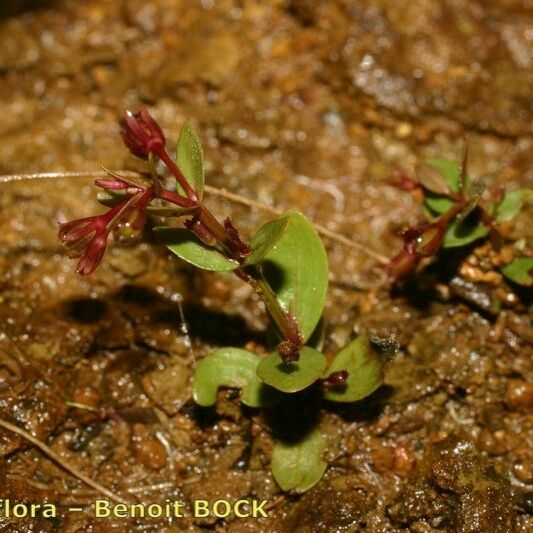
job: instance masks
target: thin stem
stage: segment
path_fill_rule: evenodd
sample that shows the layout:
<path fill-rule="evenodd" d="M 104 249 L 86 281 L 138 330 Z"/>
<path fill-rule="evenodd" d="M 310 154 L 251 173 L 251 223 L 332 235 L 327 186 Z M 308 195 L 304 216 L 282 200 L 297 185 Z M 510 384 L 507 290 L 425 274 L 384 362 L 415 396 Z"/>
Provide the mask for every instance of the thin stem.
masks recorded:
<path fill-rule="evenodd" d="M 261 298 L 269 315 L 277 326 L 284 339 L 289 340 L 297 346 L 302 346 L 302 339 L 295 322 L 288 315 L 281 307 L 277 298 L 273 290 L 261 272 L 257 267 L 249 267 L 249 273 L 248 280 L 254 290 Z"/>
<path fill-rule="evenodd" d="M 158 198 L 182 207 L 188 208 L 197 207 L 197 202 L 192 200 L 188 198 L 185 198 L 178 194 L 165 188 L 161 188 L 161 189 L 158 193 Z"/>
<path fill-rule="evenodd" d="M 156 194 L 161 190 L 161 186 L 159 178 L 156 167 L 156 163 L 152 152 L 150 152 L 148 157 L 148 161 L 149 169 L 152 180 L 153 187 Z"/>
<path fill-rule="evenodd" d="M 190 185 L 180 170 L 164 149 L 161 153 L 156 154 L 163 162 L 176 178 L 178 182 L 181 186 L 185 192 L 188 198 L 198 203 L 198 197 L 197 193 Z"/>
<path fill-rule="evenodd" d="M 242 258 L 241 254 L 235 242 L 231 239 L 226 230 L 206 207 L 202 202 L 199 205 L 198 219 L 216 239 L 230 256 L 240 262 Z"/>

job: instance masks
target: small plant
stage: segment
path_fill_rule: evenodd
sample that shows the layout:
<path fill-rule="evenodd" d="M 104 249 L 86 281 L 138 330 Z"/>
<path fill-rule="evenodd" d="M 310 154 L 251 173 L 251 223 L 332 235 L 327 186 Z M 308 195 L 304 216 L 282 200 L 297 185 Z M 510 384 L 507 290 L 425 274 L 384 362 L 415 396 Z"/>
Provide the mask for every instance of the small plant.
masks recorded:
<path fill-rule="evenodd" d="M 221 224 L 204 203 L 204 169 L 202 148 L 193 128 L 186 123 L 180 131 L 175 162 L 166 151 L 164 133 L 145 108 L 137 115 L 127 112 L 121 124 L 122 137 L 130 153 L 148 162 L 148 172 L 141 178 L 131 178 L 108 171 L 108 177 L 94 181 L 102 189 L 97 198 L 110 209 L 104 214 L 60 224 L 59 237 L 70 257 L 79 258 L 77 273 L 86 276 L 93 272 L 102 260 L 110 233 L 118 231 L 140 233 L 145 226 L 149 215 L 184 220 L 183 227 L 155 227 L 155 233 L 172 253 L 199 268 L 212 271 L 231 272 L 250 285 L 262 301 L 270 320 L 271 353 L 262 358 L 252 352 L 238 348 L 221 348 L 208 355 L 198 364 L 193 383 L 193 398 L 201 407 L 214 405 L 219 387 L 241 388 L 241 403 L 254 408 L 265 408 L 292 401 L 296 394 L 305 390 L 332 402 L 354 402 L 366 397 L 381 385 L 385 355 L 364 333 L 345 346 L 329 363 L 316 340 L 328 288 L 328 262 L 323 244 L 311 223 L 301 213 L 290 211 L 260 227 L 247 243 L 229 217 Z M 282 489 L 303 492 L 316 483 L 324 473 L 326 465 L 322 458 L 325 442 L 315 422 L 303 434 L 276 441 L 272 458 L 272 472 Z M 156 169 L 157 161 L 162 162 L 176 179 L 176 189 L 171 190 L 163 186 Z"/>
<path fill-rule="evenodd" d="M 500 247 L 504 240 L 500 229 L 517 215 L 525 202 L 533 197 L 533 189 L 526 188 L 509 191 L 499 190 L 493 192 L 486 200 L 481 200 L 484 189 L 483 183 L 472 181 L 467 173 L 468 151 L 466 145 L 461 164 L 443 159 L 430 159 L 419 167 L 416 179 L 402 172 L 398 173 L 392 184 L 406 191 L 421 190 L 429 222 L 405 230 L 402 235 L 404 242 L 403 250 L 390 261 L 387 267 L 391 283 L 394 284 L 416 269 L 422 259 L 434 257 L 442 249 L 463 247 L 481 239 L 490 238 L 496 248 Z M 533 286 L 533 258 L 524 251 L 524 255 L 517 256 L 508 264 L 501 267 L 502 274 L 514 283 L 526 286 Z"/>

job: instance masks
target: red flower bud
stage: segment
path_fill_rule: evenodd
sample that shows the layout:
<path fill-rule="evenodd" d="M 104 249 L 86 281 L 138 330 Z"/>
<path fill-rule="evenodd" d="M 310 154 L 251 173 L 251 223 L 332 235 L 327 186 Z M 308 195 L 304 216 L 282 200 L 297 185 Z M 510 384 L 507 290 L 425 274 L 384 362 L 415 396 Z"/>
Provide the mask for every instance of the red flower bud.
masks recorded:
<path fill-rule="evenodd" d="M 106 232 L 94 237 L 88 244 L 82 257 L 78 263 L 76 270 L 77 273 L 83 276 L 87 276 L 93 272 L 101 262 L 105 252 L 107 244 L 108 233 Z"/>
<path fill-rule="evenodd" d="M 159 156 L 164 150 L 166 140 L 163 131 L 154 119 L 150 115 L 147 109 L 143 108 L 138 114 L 134 114 L 130 111 L 127 111 L 124 118 L 120 121 L 121 129 L 121 134 L 125 144 L 133 155 L 142 159 L 147 159 L 151 152 Z"/>
<path fill-rule="evenodd" d="M 83 276 L 87 276 L 95 270 L 101 261 L 105 252 L 110 232 L 120 223 L 128 223 L 133 229 L 138 231 L 142 229 L 146 221 L 146 207 L 155 195 L 151 189 L 147 189 L 121 202 L 102 215 L 94 216 L 59 224 L 60 228 L 58 236 L 60 241 L 64 246 L 70 258 L 81 258 L 75 271 Z"/>
<path fill-rule="evenodd" d="M 109 190 L 122 190 L 126 189 L 131 186 L 124 181 L 117 178 L 99 178 L 95 180 L 95 185 L 101 188 Z"/>
<path fill-rule="evenodd" d="M 120 206 L 115 206 L 113 209 L 102 215 L 90 217 L 72 221 L 64 224 L 60 224 L 60 228 L 58 236 L 60 241 L 64 246 L 70 258 L 80 258 L 76 271 L 80 274 L 85 276 L 93 272 L 100 262 L 105 252 L 109 232 L 108 225 Z"/>

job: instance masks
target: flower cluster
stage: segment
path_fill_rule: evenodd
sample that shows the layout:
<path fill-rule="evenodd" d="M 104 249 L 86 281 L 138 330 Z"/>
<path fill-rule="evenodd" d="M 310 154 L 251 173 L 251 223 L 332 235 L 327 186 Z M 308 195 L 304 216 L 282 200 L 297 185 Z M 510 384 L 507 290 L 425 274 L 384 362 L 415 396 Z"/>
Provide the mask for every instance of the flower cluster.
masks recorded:
<path fill-rule="evenodd" d="M 103 258 L 110 233 L 120 225 L 125 225 L 138 232 L 144 228 L 147 218 L 147 207 L 153 199 L 158 198 L 182 207 L 190 207 L 194 202 L 169 190 L 154 187 L 154 183 L 145 185 L 109 171 L 108 176 L 94 180 L 97 186 L 111 193 L 121 193 L 116 202 L 106 213 L 59 224 L 60 228 L 58 236 L 70 258 L 80 258 L 76 270 L 80 275 L 87 276 L 95 270 Z M 168 159 L 165 147 L 165 137 L 161 128 L 150 115 L 146 109 L 142 109 L 137 115 L 128 111 L 121 123 L 121 134 L 124 142 L 132 154 L 146 160 L 151 153 L 158 157 Z"/>
<path fill-rule="evenodd" d="M 121 225 L 126 225 L 137 232 L 143 229 L 147 219 L 147 209 L 151 201 L 155 199 L 178 207 L 179 216 L 190 215 L 190 219 L 186 221 L 185 226 L 192 230 L 202 241 L 210 245 L 220 246 L 233 258 L 240 261 L 249 254 L 250 250 L 228 218 L 222 226 L 204 206 L 198 193 L 189 183 L 165 149 L 165 137 L 161 128 L 145 108 L 135 115 L 128 110 L 120 123 L 120 132 L 126 146 L 134 156 L 150 161 L 150 173 L 151 181 L 138 181 L 108 171 L 108 177 L 95 179 L 96 185 L 109 193 L 112 208 L 104 214 L 60 224 L 59 239 L 66 249 L 70 257 L 80 258 L 77 268 L 78 273 L 85 276 L 93 272 L 101 261 L 106 249 L 108 238 L 112 231 Z M 154 158 L 161 160 L 177 180 L 184 195 L 161 186 L 155 169 Z"/>
<path fill-rule="evenodd" d="M 97 185 L 108 190 L 119 190 L 128 189 L 131 195 L 114 206 L 106 213 L 59 224 L 59 240 L 64 246 L 70 258 L 80 258 L 76 270 L 80 275 L 87 276 L 95 270 L 101 261 L 106 250 L 108 238 L 112 230 L 120 224 L 126 224 L 135 230 L 139 231 L 143 229 L 146 222 L 146 208 L 153 197 L 153 192 L 151 188 L 141 189 L 133 189 L 121 180 L 115 178 L 96 180 Z"/>

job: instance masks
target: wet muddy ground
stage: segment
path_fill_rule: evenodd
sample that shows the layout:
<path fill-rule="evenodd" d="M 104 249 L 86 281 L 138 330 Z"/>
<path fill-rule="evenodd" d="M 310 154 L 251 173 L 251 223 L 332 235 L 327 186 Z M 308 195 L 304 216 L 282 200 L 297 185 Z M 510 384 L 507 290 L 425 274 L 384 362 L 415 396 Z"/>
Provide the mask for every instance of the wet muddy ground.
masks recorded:
<path fill-rule="evenodd" d="M 5 531 L 172 531 L 212 529 L 223 531 L 413 531 L 506 532 L 531 530 L 532 449 L 531 320 L 527 313 L 530 294 L 507 285 L 493 272 L 499 258 L 483 245 L 444 258 L 441 266 L 394 293 L 369 287 L 376 281 L 373 258 L 326 239 L 333 277 L 326 312 L 327 352 L 331 354 L 362 329 L 397 339 L 402 349 L 387 370 L 385 385 L 367 400 L 345 408 L 323 405 L 321 426 L 328 440 L 328 470 L 323 480 L 303 496 L 282 495 L 269 471 L 273 421 L 258 412 L 242 408 L 231 391 L 220 392 L 216 409 L 199 409 L 191 402 L 190 381 L 195 361 L 215 346 L 264 346 L 264 316 L 246 287 L 230 276 L 198 272 L 170 257 L 149 239 L 134 247 L 112 246 L 99 270 L 88 279 L 80 279 L 56 245 L 57 217 L 79 218 L 97 210 L 90 178 L 0 184 L 0 417 L 26 429 L 91 478 L 132 501 L 259 498 L 270 500 L 269 518 L 256 520 L 182 518 L 174 521 L 96 520 L 88 513 L 65 513 L 55 520 L 0 519 Z M 472 176 L 511 187 L 532 183 L 527 159 L 531 151 L 531 20 L 526 1 L 285 1 L 90 0 L 81 2 L 4 2 L 0 10 L 0 174 L 109 168 L 140 168 L 122 146 L 114 125 L 122 110 L 148 104 L 173 143 L 181 124 L 188 119 L 198 128 L 205 146 L 209 183 L 282 208 L 299 208 L 313 220 L 391 257 L 400 247 L 397 229 L 423 219 L 417 199 L 387 186 L 387 177 L 398 167 L 408 169 L 427 156 L 458 158 L 464 136 L 470 136 Z M 89 505 L 97 495 L 15 434 L 0 429 L 0 495 L 18 501 Z M 496 315 L 456 296 L 447 283 L 455 273 L 504 302 Z M 262 213 L 210 197 L 214 212 L 230 216 L 246 235 L 266 218 Z M 532 246 L 531 209 L 518 217 L 507 234 Z M 106 419 L 68 403 L 85 404 L 108 412 Z M 305 399 L 292 410 L 313 409 L 312 399 Z"/>

